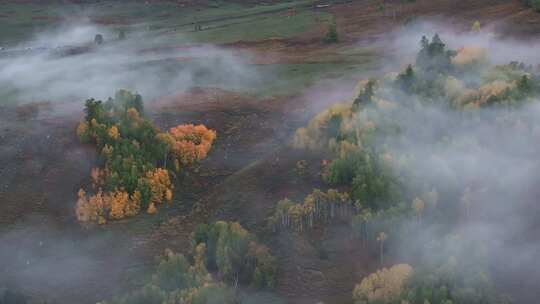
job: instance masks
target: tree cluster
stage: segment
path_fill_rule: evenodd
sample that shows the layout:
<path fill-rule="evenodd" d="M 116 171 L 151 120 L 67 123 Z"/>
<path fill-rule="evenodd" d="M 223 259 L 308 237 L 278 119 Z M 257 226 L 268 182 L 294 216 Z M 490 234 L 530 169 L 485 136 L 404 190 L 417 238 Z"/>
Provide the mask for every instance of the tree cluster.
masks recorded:
<path fill-rule="evenodd" d="M 337 219 L 350 219 L 354 212 L 355 207 L 353 202 L 347 193 L 341 193 L 333 189 L 328 190 L 326 193 L 318 189 L 314 189 L 312 193 L 307 195 L 302 203 L 295 203 L 288 199 L 280 200 L 277 204 L 275 212 L 273 216 L 269 217 L 268 221 L 273 230 L 276 231 L 279 229 L 293 229 L 297 231 L 301 231 L 313 228 L 317 223 L 325 224 Z"/>
<path fill-rule="evenodd" d="M 208 253 L 206 256 L 206 265 L 209 269 L 216 270 L 225 281 L 234 283 L 235 285 L 239 282 L 248 284 L 252 284 L 257 287 L 266 287 L 273 288 L 275 285 L 277 266 L 276 260 L 270 253 L 269 249 L 265 246 L 258 243 L 255 236 L 243 228 L 240 224 L 220 221 L 210 224 L 201 224 L 197 226 L 193 235 L 193 245 L 195 248 L 201 244 L 208 248 Z"/>
<path fill-rule="evenodd" d="M 406 281 L 413 273 L 413 268 L 407 264 L 399 264 L 388 268 L 383 268 L 380 270 L 365 277 L 360 283 L 355 286 L 353 293 L 353 298 L 356 304 L 383 303 L 390 303 L 397 302 L 403 291 Z"/>
<path fill-rule="evenodd" d="M 228 304 L 236 303 L 234 291 L 223 283 L 213 279 L 211 275 L 206 268 L 204 261 L 206 260 L 205 253 L 206 249 L 204 244 L 200 244 L 195 250 L 192 262 L 183 255 L 166 250 L 165 254 L 161 259 L 150 279 L 143 287 L 126 295 L 117 297 L 109 301 L 101 302 L 97 304 L 213 304 L 221 303 Z"/>
<path fill-rule="evenodd" d="M 351 186 L 351 196 L 354 200 L 362 203 L 364 207 L 367 207 L 373 210 L 385 209 L 397 204 L 401 199 L 401 188 L 399 180 L 395 177 L 391 169 L 377 154 L 372 151 L 364 149 L 359 149 L 345 154 L 344 157 L 338 157 L 330 163 L 325 179 L 329 184 L 342 184 Z"/>
<path fill-rule="evenodd" d="M 425 248 L 421 249 L 424 253 L 418 255 L 421 259 L 420 265 L 413 270 L 411 266 L 403 264 L 397 265 L 388 269 L 384 268 L 366 277 L 354 288 L 353 297 L 356 303 L 399 304 L 405 303 L 412 304 L 451 304 L 464 303 L 481 304 L 485 303 L 504 304 L 510 303 L 509 299 L 496 292 L 489 272 L 485 254 L 482 249 L 481 244 L 469 243 L 460 241 L 458 236 L 453 236 L 447 239 L 437 241 L 431 244 L 430 251 L 426 253 Z"/>
<path fill-rule="evenodd" d="M 532 66 L 527 66 L 522 63 L 514 62 L 506 65 L 490 66 L 487 59 L 487 50 L 475 47 L 464 47 L 456 51 L 448 50 L 438 35 L 435 35 L 431 41 L 423 36 L 421 43 L 421 49 L 418 53 L 415 66 L 409 65 L 405 71 L 397 76 L 393 84 L 398 90 L 397 95 L 403 93 L 420 97 L 421 101 L 427 102 L 442 101 L 450 101 L 450 106 L 461 108 L 476 108 L 497 105 L 509 106 L 522 104 L 540 93 L 540 77 L 533 70 Z"/>
<path fill-rule="evenodd" d="M 427 37 L 423 36 L 421 40 L 421 48 L 417 56 L 416 61 L 416 66 L 426 71 L 438 73 L 447 73 L 451 71 L 452 67 L 451 58 L 456 55 L 455 51 L 446 49 L 446 45 L 440 38 L 436 33 L 430 41 Z"/>
<path fill-rule="evenodd" d="M 275 278 L 277 266 L 276 260 L 270 253 L 267 247 L 258 243 L 254 235 L 250 233 L 237 223 L 232 223 L 219 221 L 208 225 L 204 224 L 198 225 L 192 235 L 192 249 L 189 256 L 175 253 L 167 249 L 147 282 L 140 288 L 132 292 L 97 304 L 231 304 L 238 303 L 236 288 L 239 283 L 250 283 L 258 287 L 273 287 L 275 283 Z M 218 272 L 216 276 L 211 275 L 214 271 Z"/>
<path fill-rule="evenodd" d="M 92 178 L 93 194 L 87 195 L 85 190 L 80 190 L 76 210 L 77 217 L 80 221 L 103 223 L 111 220 L 134 216 L 142 210 L 155 214 L 158 205 L 166 201 L 171 202 L 173 194 L 173 187 L 167 161 L 170 157 L 175 160 L 176 167 L 179 171 L 179 159 L 186 166 L 205 158 L 216 136 L 215 132 L 203 126 L 183 125 L 172 128 L 170 132 L 162 132 L 143 116 L 144 112 L 142 97 L 125 90 L 119 90 L 114 98 L 110 98 L 105 102 L 90 99 L 85 102 L 85 119 L 80 122 L 77 128 L 77 134 L 82 142 L 95 144 L 100 156 L 102 167 L 92 169 Z"/>

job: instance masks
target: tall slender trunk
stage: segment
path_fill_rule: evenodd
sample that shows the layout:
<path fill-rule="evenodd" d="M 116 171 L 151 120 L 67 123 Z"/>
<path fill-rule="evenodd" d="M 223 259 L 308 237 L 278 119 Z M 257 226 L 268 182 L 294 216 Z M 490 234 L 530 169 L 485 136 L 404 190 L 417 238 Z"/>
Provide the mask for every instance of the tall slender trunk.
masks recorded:
<path fill-rule="evenodd" d="M 384 246 L 383 248 L 384 241 L 381 240 L 380 243 L 380 264 L 382 267 L 383 263 L 383 252 Z"/>

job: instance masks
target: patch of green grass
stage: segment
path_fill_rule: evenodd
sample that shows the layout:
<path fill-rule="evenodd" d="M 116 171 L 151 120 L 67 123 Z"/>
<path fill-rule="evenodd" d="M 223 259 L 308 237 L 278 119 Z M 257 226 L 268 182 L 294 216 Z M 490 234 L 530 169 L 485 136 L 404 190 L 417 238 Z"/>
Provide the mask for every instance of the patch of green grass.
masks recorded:
<path fill-rule="evenodd" d="M 376 69 L 377 65 L 375 58 L 367 58 L 363 61 L 357 62 L 349 62 L 347 61 L 338 63 L 332 62 L 311 63 L 266 65 L 260 67 L 260 72 L 271 80 L 258 87 L 251 92 L 262 97 L 285 95 L 289 95 L 297 93 L 315 84 L 322 79 L 341 79 L 356 76 Z"/>
<path fill-rule="evenodd" d="M 127 30 L 127 40 L 136 41 L 139 48 L 151 48 L 189 43 L 228 43 L 238 41 L 254 41 L 275 37 L 288 38 L 297 36 L 331 20 L 332 16 L 325 12 L 312 10 L 311 0 L 298 0 L 268 5 L 257 5 L 249 6 L 223 1 L 211 1 L 209 7 L 184 7 L 171 2 L 155 3 L 148 5 L 141 2 L 101 2 L 83 5 L 79 4 L 45 5 L 41 4 L 0 4 L 0 10 L 5 17 L 0 18 L 3 25 L 0 29 L 0 44 L 23 40 L 34 33 L 33 31 L 44 26 L 58 26 L 61 22 L 42 18 L 65 17 L 75 19 L 79 16 L 88 16 L 92 19 L 126 22 L 127 25 L 112 24 L 107 26 L 112 32 L 122 29 Z M 320 52 L 307 62 L 295 64 L 251 65 L 261 79 L 250 81 L 248 86 L 239 87 L 237 83 L 245 83 L 214 72 L 208 58 L 201 58 L 186 62 L 167 60 L 160 62 L 138 62 L 134 68 L 143 68 L 160 64 L 166 65 L 165 76 L 169 73 L 173 76 L 183 69 L 195 69 L 196 78 L 194 82 L 201 86 L 213 86 L 231 90 L 247 91 L 263 97 L 275 95 L 286 95 L 295 94 L 323 78 L 341 78 L 374 68 L 377 56 L 375 51 L 365 48 L 348 48 L 342 49 L 339 45 L 334 47 L 328 52 Z M 18 94 L 6 88 L 0 91 L 5 103 Z M 295 8 L 296 14 L 289 16 L 285 11 L 290 8 Z M 203 26 L 201 31 L 195 31 L 194 21 Z M 112 37 L 104 37 L 107 42 Z M 93 41 L 93 36 L 87 39 Z"/>
<path fill-rule="evenodd" d="M 329 15 L 325 13 L 305 10 L 290 17 L 279 13 L 257 16 L 251 16 L 230 20 L 222 20 L 210 23 L 202 24 L 202 31 L 194 31 L 193 26 L 184 26 L 173 32 L 163 33 L 157 40 L 158 44 L 164 43 L 183 42 L 210 43 L 228 43 L 242 40 L 245 41 L 255 41 L 274 37 L 289 38 L 310 30 L 321 22 L 325 22 L 330 19 Z"/>
<path fill-rule="evenodd" d="M 63 4 L 59 5 L 49 4 L 0 4 L 0 39 L 2 46 L 16 44 L 29 38 L 37 31 L 45 28 L 58 26 L 64 22 L 88 19 L 103 22 L 104 26 L 114 31 L 122 29 L 131 32 L 143 32 L 153 38 L 163 32 L 170 32 L 174 34 L 165 36 L 173 41 L 183 41 L 192 39 L 197 42 L 228 42 L 238 40 L 249 40 L 266 38 L 272 36 L 289 36 L 302 31 L 314 24 L 315 18 L 323 13 L 310 12 L 312 0 L 297 0 L 268 5 L 259 5 L 249 6 L 223 1 L 211 1 L 207 7 L 186 7 L 170 2 L 146 4 L 141 2 L 102 2 L 87 4 Z M 296 8 L 299 15 L 287 19 L 282 13 L 291 8 Z M 194 32 L 194 23 L 202 24 L 204 31 Z"/>

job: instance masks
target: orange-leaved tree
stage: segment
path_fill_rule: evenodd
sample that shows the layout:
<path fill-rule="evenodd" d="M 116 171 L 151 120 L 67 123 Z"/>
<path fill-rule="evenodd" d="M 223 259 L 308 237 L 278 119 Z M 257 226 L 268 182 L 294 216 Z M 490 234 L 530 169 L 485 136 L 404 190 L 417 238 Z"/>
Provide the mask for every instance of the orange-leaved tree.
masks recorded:
<path fill-rule="evenodd" d="M 172 142 L 171 151 L 175 158 L 177 165 L 188 165 L 206 158 L 207 154 L 211 148 L 213 142 L 216 138 L 216 132 L 207 128 L 203 125 L 184 124 L 170 129 L 169 132 L 172 138 Z"/>

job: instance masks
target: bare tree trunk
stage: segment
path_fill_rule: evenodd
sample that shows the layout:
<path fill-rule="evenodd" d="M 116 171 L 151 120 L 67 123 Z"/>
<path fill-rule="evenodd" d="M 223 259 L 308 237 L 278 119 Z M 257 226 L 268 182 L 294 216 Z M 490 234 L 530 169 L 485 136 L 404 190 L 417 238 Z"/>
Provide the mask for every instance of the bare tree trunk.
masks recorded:
<path fill-rule="evenodd" d="M 165 151 L 164 158 L 164 167 L 166 170 L 167 166 L 167 160 L 168 156 L 167 158 L 168 154 L 168 146 Z"/>
<path fill-rule="evenodd" d="M 384 241 L 380 241 L 380 264 L 382 267 L 383 263 L 383 252 L 384 246 L 383 248 Z"/>

